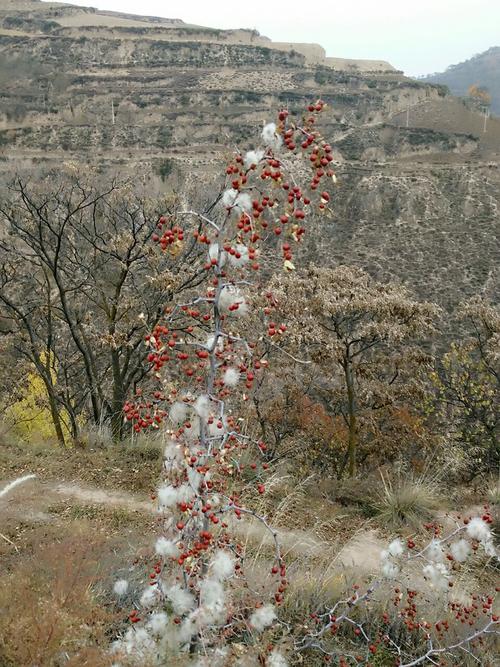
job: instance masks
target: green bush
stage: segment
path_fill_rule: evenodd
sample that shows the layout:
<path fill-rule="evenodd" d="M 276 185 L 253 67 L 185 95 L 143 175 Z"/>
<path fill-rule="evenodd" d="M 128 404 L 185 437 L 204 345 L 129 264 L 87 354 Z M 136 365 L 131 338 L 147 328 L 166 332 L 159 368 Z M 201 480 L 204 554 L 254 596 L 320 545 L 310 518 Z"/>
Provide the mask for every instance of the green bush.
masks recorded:
<path fill-rule="evenodd" d="M 156 145 L 165 148 L 169 147 L 171 145 L 172 135 L 170 128 L 166 126 L 161 126 L 158 130 Z"/>
<path fill-rule="evenodd" d="M 155 173 L 160 176 L 163 182 L 165 181 L 172 172 L 174 167 L 174 161 L 168 158 L 161 161 L 155 168 Z"/>

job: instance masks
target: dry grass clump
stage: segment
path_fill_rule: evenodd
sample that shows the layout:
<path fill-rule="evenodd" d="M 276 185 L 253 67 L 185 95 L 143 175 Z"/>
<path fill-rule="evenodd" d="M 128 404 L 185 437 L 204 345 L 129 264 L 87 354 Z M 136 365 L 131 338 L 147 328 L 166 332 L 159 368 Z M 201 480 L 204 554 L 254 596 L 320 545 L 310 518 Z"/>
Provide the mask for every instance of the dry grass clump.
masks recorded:
<path fill-rule="evenodd" d="M 491 482 L 488 488 L 486 496 L 487 500 L 491 505 L 496 506 L 500 505 L 500 479 Z"/>
<path fill-rule="evenodd" d="M 419 476 L 399 474 L 394 480 L 381 476 L 382 487 L 374 497 L 374 500 L 370 503 L 374 513 L 382 524 L 392 528 L 407 525 L 417 529 L 425 522 L 431 519 L 436 511 L 443 506 L 444 502 L 437 479 L 425 475 Z"/>
<path fill-rule="evenodd" d="M 108 644 L 108 632 L 118 621 L 114 608 L 108 604 L 103 594 L 99 592 L 101 544 L 91 536 L 90 531 L 81 529 L 74 531 L 62 541 L 50 544 L 43 543 L 28 557 L 20 556 L 0 577 L 0 665 L 7 667 L 19 667 L 23 665 L 35 665 L 39 667 L 64 665 L 98 667 L 105 667 L 111 664 L 106 648 Z"/>

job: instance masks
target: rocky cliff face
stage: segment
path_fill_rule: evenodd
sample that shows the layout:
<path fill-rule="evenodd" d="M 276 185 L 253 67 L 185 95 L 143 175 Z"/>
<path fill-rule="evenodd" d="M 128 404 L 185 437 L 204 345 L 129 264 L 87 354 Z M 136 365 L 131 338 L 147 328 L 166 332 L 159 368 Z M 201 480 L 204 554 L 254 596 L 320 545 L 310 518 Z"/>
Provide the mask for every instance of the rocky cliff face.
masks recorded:
<path fill-rule="evenodd" d="M 29 0 L 6 0 L 0 11 L 0 175 L 4 181 L 18 168 L 33 170 L 73 159 L 132 174 L 151 167 L 161 181 L 172 169 L 202 175 L 219 170 L 224 154 L 236 143 L 245 147 L 258 128 L 279 106 L 299 111 L 310 98 L 327 100 L 326 131 L 337 149 L 339 183 L 332 221 L 325 221 L 312 256 L 317 261 L 361 264 L 380 278 L 395 277 L 411 285 L 420 295 L 450 306 L 471 293 L 483 291 L 493 295 L 497 285 L 500 179 L 497 164 L 500 147 L 500 120 L 491 118 L 485 130 L 483 117 L 447 94 L 443 87 L 410 80 L 384 62 L 328 59 L 319 45 L 276 44 L 252 31 L 222 31 L 186 25 L 181 20 L 131 16 Z"/>

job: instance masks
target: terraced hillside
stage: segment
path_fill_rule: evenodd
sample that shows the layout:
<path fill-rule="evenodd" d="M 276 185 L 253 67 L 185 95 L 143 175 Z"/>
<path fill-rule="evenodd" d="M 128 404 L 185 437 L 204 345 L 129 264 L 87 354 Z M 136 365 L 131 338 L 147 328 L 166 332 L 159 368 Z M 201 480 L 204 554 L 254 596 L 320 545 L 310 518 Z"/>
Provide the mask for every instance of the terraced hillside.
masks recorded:
<path fill-rule="evenodd" d="M 337 150 L 339 183 L 334 220 L 327 223 L 314 253 L 324 262 L 350 262 L 362 264 L 379 277 L 396 277 L 409 283 L 422 295 L 451 305 L 467 294 L 483 290 L 493 295 L 496 283 L 497 247 L 492 241 L 498 233 L 500 121 L 491 118 L 485 133 L 478 115 L 466 109 L 441 86 L 413 81 L 382 61 L 357 61 L 326 57 L 322 46 L 311 44 L 277 44 L 251 30 L 225 31 L 188 25 L 178 19 L 132 16 L 33 0 L 4 0 L 0 9 L 0 173 L 5 182 L 17 169 L 35 171 L 71 160 L 131 174 L 153 169 L 158 187 L 173 168 L 185 175 L 215 173 L 228 149 L 237 144 L 246 147 L 260 125 L 278 108 L 301 109 L 306 101 L 321 97 L 329 103 L 325 127 Z"/>

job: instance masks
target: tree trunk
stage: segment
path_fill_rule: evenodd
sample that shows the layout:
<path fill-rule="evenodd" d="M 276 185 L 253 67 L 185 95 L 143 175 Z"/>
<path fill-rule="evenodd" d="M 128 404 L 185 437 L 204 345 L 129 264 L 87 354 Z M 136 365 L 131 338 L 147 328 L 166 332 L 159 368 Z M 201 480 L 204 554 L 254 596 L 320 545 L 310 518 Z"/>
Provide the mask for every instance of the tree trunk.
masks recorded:
<path fill-rule="evenodd" d="M 111 421 L 112 437 L 115 442 L 122 440 L 124 431 L 123 424 L 123 407 L 125 400 L 125 393 L 120 365 L 119 355 L 118 350 L 111 350 L 111 361 L 113 380 L 113 395 L 111 409 Z"/>
<path fill-rule="evenodd" d="M 48 391 L 48 395 L 51 414 L 52 419 L 58 442 L 63 447 L 66 445 L 60 416 L 56 401 L 52 395 L 50 391 Z"/>
<path fill-rule="evenodd" d="M 344 369 L 348 401 L 348 471 L 350 477 L 354 477 L 356 473 L 356 459 L 358 440 L 358 433 L 356 409 L 355 393 L 354 382 L 352 372 L 352 362 L 347 358 L 344 363 Z"/>
<path fill-rule="evenodd" d="M 35 367 L 44 384 L 51 414 L 52 421 L 58 442 L 63 448 L 66 445 L 60 415 L 59 408 L 55 394 L 55 388 L 51 370 L 49 352 L 48 352 L 45 362 L 35 353 L 32 359 Z"/>

